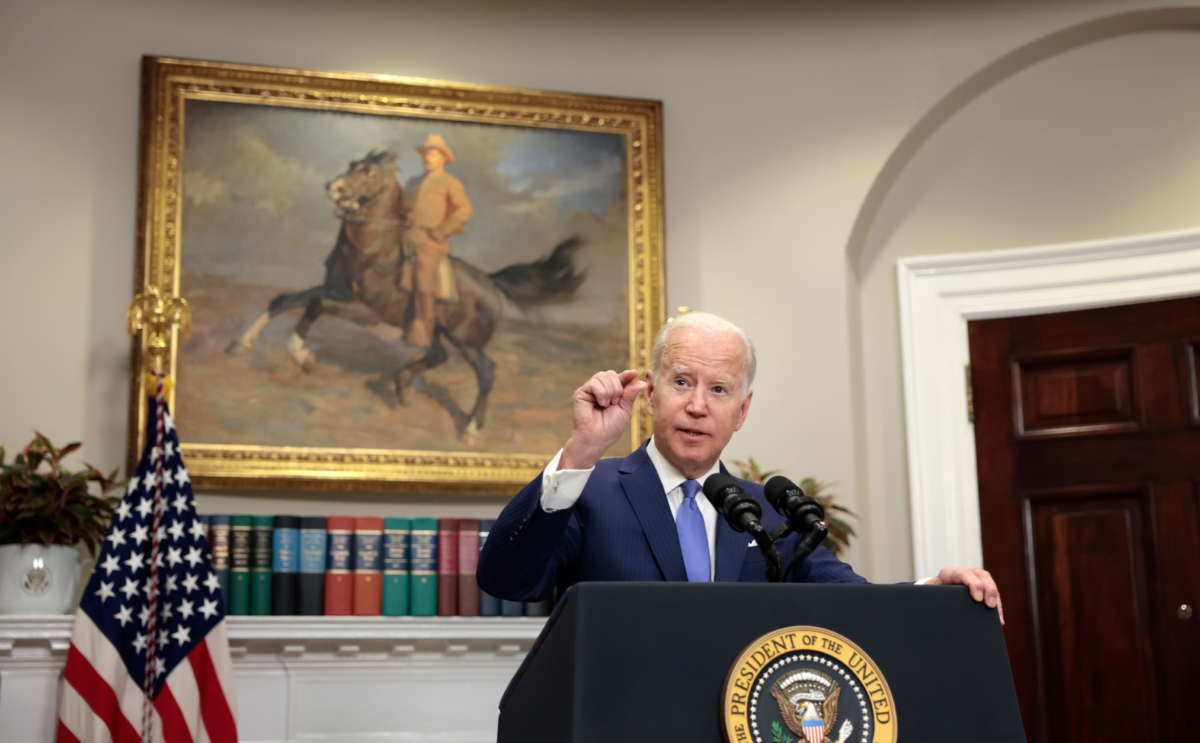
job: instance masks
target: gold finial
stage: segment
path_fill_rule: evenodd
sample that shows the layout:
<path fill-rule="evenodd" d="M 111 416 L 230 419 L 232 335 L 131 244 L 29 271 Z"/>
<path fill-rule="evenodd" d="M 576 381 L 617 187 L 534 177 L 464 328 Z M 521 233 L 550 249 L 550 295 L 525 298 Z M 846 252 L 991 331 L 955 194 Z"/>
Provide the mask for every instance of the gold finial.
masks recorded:
<path fill-rule="evenodd" d="M 191 313 L 187 301 L 181 297 L 162 296 L 157 287 L 149 287 L 146 292 L 135 295 L 127 315 L 127 328 L 131 337 L 142 334 L 144 354 L 149 357 L 149 371 L 157 375 L 163 372 L 165 357 L 170 353 L 170 340 L 172 331 L 177 325 L 185 337 L 190 336 Z"/>
<path fill-rule="evenodd" d="M 687 306 L 678 306 L 676 311 L 678 315 L 674 316 L 668 317 L 666 322 L 668 323 L 672 321 L 677 317 L 689 313 L 691 310 L 691 308 Z"/>

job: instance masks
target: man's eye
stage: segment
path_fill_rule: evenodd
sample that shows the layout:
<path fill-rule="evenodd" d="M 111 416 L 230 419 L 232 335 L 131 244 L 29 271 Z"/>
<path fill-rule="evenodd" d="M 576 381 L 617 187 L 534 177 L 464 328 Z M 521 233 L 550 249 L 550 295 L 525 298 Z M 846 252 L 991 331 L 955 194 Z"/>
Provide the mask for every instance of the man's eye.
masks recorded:
<path fill-rule="evenodd" d="M 722 385 L 717 385 L 713 387 L 713 391 L 719 394 L 720 394 L 724 393 L 725 389 Z"/>
<path fill-rule="evenodd" d="M 676 379 L 674 384 L 678 387 L 682 387 L 687 385 L 686 380 L 682 379 Z"/>

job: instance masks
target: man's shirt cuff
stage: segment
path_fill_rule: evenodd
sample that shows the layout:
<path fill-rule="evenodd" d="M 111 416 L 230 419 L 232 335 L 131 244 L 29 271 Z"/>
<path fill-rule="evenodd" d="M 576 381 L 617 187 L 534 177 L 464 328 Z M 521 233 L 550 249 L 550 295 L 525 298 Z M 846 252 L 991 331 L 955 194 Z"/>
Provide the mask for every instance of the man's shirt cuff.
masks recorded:
<path fill-rule="evenodd" d="M 558 466 L 563 452 L 561 448 L 543 470 L 540 504 L 543 511 L 549 513 L 573 507 L 578 500 L 594 468 L 558 470 Z"/>

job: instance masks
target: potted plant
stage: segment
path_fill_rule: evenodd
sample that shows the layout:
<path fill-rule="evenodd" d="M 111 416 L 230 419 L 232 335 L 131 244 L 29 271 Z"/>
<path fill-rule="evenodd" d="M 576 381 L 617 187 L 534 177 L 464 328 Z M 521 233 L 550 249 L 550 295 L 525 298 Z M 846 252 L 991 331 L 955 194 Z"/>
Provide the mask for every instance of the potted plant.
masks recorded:
<path fill-rule="evenodd" d="M 4 448 L 0 446 L 0 613 L 63 613 L 69 611 L 74 600 L 82 566 L 77 546 L 82 543 L 93 556 L 106 533 L 119 497 L 108 493 L 120 484 L 116 481 L 117 470 L 106 476 L 89 464 L 72 472 L 61 461 L 81 446 L 77 441 L 57 449 L 45 435 L 36 432 L 35 437 L 10 463 L 6 461 Z"/>
<path fill-rule="evenodd" d="M 844 517 L 857 518 L 856 514 L 849 509 L 835 502 L 835 495 L 829 491 L 831 484 L 821 482 L 811 477 L 805 477 L 799 484 L 805 495 L 814 498 L 825 511 L 828 534 L 822 544 L 836 556 L 840 556 L 843 550 L 849 546 L 851 538 L 857 535 L 855 531 Z M 743 461 L 739 460 L 733 462 L 738 477 L 763 485 L 771 477 L 780 473 L 776 470 L 764 471 L 752 456 Z"/>

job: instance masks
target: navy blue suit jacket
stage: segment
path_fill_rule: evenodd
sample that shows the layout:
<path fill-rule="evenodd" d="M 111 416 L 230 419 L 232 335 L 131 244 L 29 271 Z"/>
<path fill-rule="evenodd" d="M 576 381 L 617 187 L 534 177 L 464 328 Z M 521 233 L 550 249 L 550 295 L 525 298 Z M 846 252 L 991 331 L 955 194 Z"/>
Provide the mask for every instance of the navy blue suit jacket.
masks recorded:
<path fill-rule="evenodd" d="M 660 479 L 643 445 L 627 457 L 599 461 L 574 507 L 547 514 L 540 508 L 542 474 L 519 492 L 501 513 L 481 552 L 477 574 L 479 586 L 488 593 L 508 600 L 540 600 L 551 596 L 556 586 L 565 587 L 580 581 L 686 581 L 686 573 L 674 521 Z M 716 540 L 715 581 L 765 582 L 766 560 L 749 535 L 735 530 L 719 516 Z M 787 579 L 798 582 L 863 583 L 867 581 L 823 547 L 819 547 L 796 566 Z M 739 486 L 763 505 L 763 524 L 769 531 L 784 520 L 766 502 L 761 485 L 738 479 Z M 799 538 L 793 534 L 776 543 L 786 567 Z"/>

